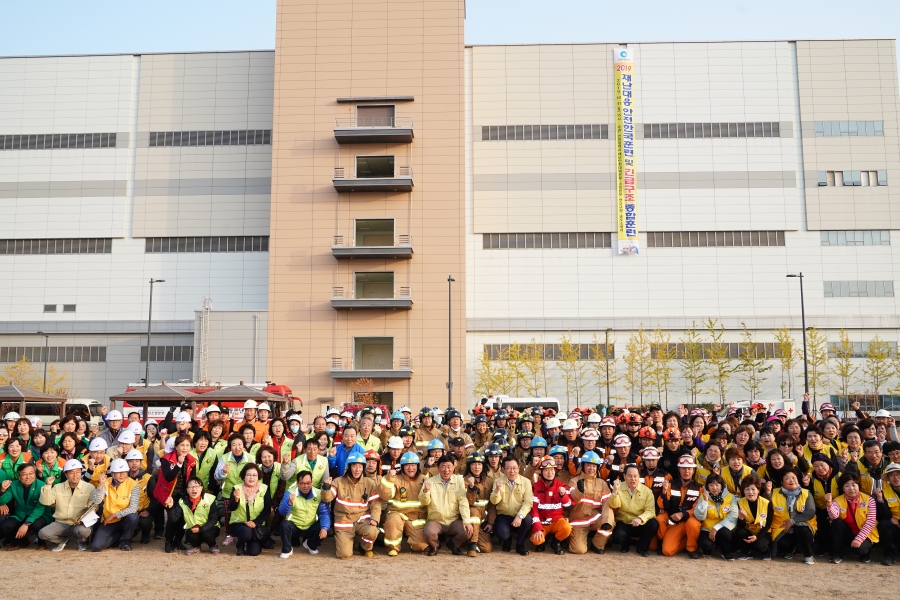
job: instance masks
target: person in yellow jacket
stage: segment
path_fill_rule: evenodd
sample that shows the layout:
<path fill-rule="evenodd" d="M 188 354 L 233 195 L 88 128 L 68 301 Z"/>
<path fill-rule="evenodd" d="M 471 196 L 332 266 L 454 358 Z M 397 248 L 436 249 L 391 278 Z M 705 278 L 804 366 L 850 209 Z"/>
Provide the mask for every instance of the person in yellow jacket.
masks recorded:
<path fill-rule="evenodd" d="M 384 521 L 384 543 L 388 550 L 388 556 L 398 556 L 403 534 L 407 535 L 407 541 L 411 549 L 416 552 L 423 552 L 428 545 L 424 538 L 425 510 L 419 498 L 419 494 L 426 479 L 420 470 L 420 458 L 413 452 L 406 452 L 400 459 L 399 464 L 400 470 L 389 470 L 381 479 L 381 496 L 387 503 L 387 514 Z"/>
<path fill-rule="evenodd" d="M 355 538 L 359 538 L 361 548 L 367 558 L 374 557 L 373 546 L 378 534 L 378 524 L 381 514 L 380 485 L 378 481 L 372 478 L 364 477 L 365 457 L 360 453 L 355 451 L 348 454 L 345 474 L 332 482 L 330 477 L 324 480 L 322 488 L 322 498 L 325 503 L 335 500 L 334 513 L 334 533 L 337 558 L 344 559 L 352 557 Z"/>
<path fill-rule="evenodd" d="M 99 487 L 100 478 L 107 473 L 111 461 L 110 457 L 105 454 L 108 449 L 108 443 L 102 438 L 96 438 L 90 442 L 88 455 L 83 460 L 85 467 L 85 473 L 84 475 L 95 488 Z"/>
<path fill-rule="evenodd" d="M 99 552 L 117 543 L 122 551 L 131 551 L 131 540 L 139 523 L 138 510 L 140 499 L 140 489 L 137 482 L 128 476 L 129 467 L 124 459 L 116 459 L 110 462 L 109 471 L 112 477 L 108 478 L 105 474 L 100 475 L 97 488 L 92 495 L 92 503 L 103 507 L 100 516 L 100 525 L 95 531 L 92 546 L 92 552 Z"/>
<path fill-rule="evenodd" d="M 761 495 L 764 486 L 761 480 L 755 475 L 750 475 L 741 481 L 742 496 L 738 501 L 738 519 L 733 535 L 734 544 L 737 549 L 738 560 L 746 560 L 752 558 L 754 551 L 761 553 L 764 560 L 771 560 L 769 549 L 771 541 L 771 526 L 773 518 L 773 508 L 771 502 Z"/>
<path fill-rule="evenodd" d="M 896 544 L 900 543 L 900 464 L 892 463 L 886 467 L 883 476 L 885 480 L 881 489 L 875 492 L 878 523 L 877 527 L 883 550 L 882 565 L 889 566 L 894 565 L 894 555 Z"/>
<path fill-rule="evenodd" d="M 140 544 L 148 544 L 150 541 L 150 532 L 153 525 L 153 518 L 149 511 L 150 503 L 150 496 L 148 490 L 151 474 L 142 468 L 143 456 L 139 450 L 133 448 L 123 457 L 127 462 L 129 469 L 128 476 L 137 482 L 140 492 L 138 511 L 139 522 L 138 527 L 141 533 Z"/>
<path fill-rule="evenodd" d="M 843 473 L 838 480 L 838 487 L 843 493 L 834 499 L 830 493 L 825 495 L 828 506 L 828 515 L 831 520 L 831 563 L 838 564 L 842 562 L 844 552 L 848 549 L 858 551 L 860 562 L 867 563 L 871 562 L 870 553 L 873 545 L 879 543 L 876 514 L 876 499 L 860 491 L 860 477 L 854 473 Z"/>
<path fill-rule="evenodd" d="M 694 508 L 694 515 L 701 523 L 701 530 L 698 540 L 698 545 L 704 556 L 710 556 L 716 544 L 720 547 L 723 559 L 727 561 L 733 561 L 732 548 L 732 531 L 737 523 L 738 513 L 738 505 L 737 496 L 726 489 L 722 476 L 713 473 L 708 475 L 702 495 Z M 729 450 L 741 451 L 735 447 Z"/>
<path fill-rule="evenodd" d="M 780 547 L 786 560 L 791 560 L 795 546 L 801 546 L 805 564 L 814 564 L 813 551 L 813 541 L 817 526 L 813 496 L 808 490 L 801 487 L 799 474 L 796 470 L 788 469 L 781 475 L 781 486 L 772 491 L 771 500 L 773 507 L 772 532 L 773 543 L 771 555 L 777 555 Z"/>
<path fill-rule="evenodd" d="M 496 506 L 497 515 L 494 528 L 495 532 L 505 552 L 511 551 L 512 535 L 516 534 L 516 552 L 525 557 L 529 552 L 525 549 L 525 544 L 531 533 L 533 522 L 531 512 L 533 505 L 533 493 L 532 482 L 519 474 L 519 464 L 514 455 L 510 454 L 503 458 L 502 465 L 504 475 L 496 479 L 491 493 L 490 502 Z"/>
<path fill-rule="evenodd" d="M 753 473 L 753 469 L 745 464 L 745 456 L 743 450 L 733 446 L 726 450 L 724 457 L 727 465 L 719 471 L 725 487 L 730 494 L 740 496 L 741 492 L 740 484 L 742 480 Z"/>
<path fill-rule="evenodd" d="M 465 483 L 462 476 L 454 474 L 454 460 L 445 454 L 439 458 L 437 464 L 438 474 L 427 478 L 419 494 L 419 500 L 427 510 L 427 520 L 424 533 L 428 546 L 427 556 L 436 556 L 439 546 L 438 536 L 444 534 L 449 538 L 448 545 L 454 555 L 462 555 L 461 548 L 473 534 Z"/>
<path fill-rule="evenodd" d="M 616 523 L 610 541 L 620 544 L 620 552 L 625 553 L 629 552 L 632 535 L 640 538 L 636 548 L 638 553 L 644 557 L 648 556 L 650 543 L 656 537 L 659 525 L 656 516 L 653 491 L 641 482 L 640 470 L 636 464 L 627 464 L 623 473 L 625 485 L 618 479 L 614 480 L 612 493 L 609 503 L 614 512 Z"/>
<path fill-rule="evenodd" d="M 73 535 L 77 540 L 79 552 L 88 550 L 87 541 L 93 531 L 81 523 L 81 518 L 92 504 L 92 495 L 96 488 L 82 480 L 83 466 L 81 462 L 75 459 L 69 459 L 63 467 L 64 481 L 54 484 L 55 480 L 51 477 L 45 480 L 40 493 L 40 503 L 46 506 L 54 506 L 53 521 L 38 532 L 39 539 L 53 545 L 52 550 L 57 552 L 62 550 Z"/>

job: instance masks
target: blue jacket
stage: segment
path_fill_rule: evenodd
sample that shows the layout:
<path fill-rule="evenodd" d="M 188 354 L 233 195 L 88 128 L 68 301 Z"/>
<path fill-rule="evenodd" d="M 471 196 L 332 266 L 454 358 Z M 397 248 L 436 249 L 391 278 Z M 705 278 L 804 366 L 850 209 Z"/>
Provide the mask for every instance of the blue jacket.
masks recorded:
<path fill-rule="evenodd" d="M 334 477 L 341 477 L 344 475 L 346 468 L 346 462 L 350 453 L 357 452 L 364 455 L 365 449 L 357 443 L 350 449 L 348 450 L 345 445 L 342 443 L 336 446 L 336 451 L 335 456 L 329 456 L 328 458 L 329 468 L 335 473 Z"/>
<path fill-rule="evenodd" d="M 318 528 L 327 530 L 331 528 L 331 516 L 328 503 L 320 501 L 317 510 Z M 278 513 L 285 517 L 290 514 L 292 507 L 288 502 L 291 491 L 286 491 L 278 508 Z M 304 494 L 297 488 L 292 488 L 297 490 L 297 494 L 309 500 L 313 496 L 314 488 L 311 489 L 308 495 Z"/>

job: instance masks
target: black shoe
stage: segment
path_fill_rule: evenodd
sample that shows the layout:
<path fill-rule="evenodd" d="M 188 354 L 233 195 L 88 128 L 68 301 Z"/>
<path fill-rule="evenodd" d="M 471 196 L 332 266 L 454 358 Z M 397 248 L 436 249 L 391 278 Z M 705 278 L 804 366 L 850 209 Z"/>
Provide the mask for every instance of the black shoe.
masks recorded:
<path fill-rule="evenodd" d="M 522 546 L 517 546 L 516 551 L 519 555 L 524 556 L 525 556 L 529 555 L 529 551 L 524 548 L 526 547 Z"/>
<path fill-rule="evenodd" d="M 239 546 L 236 549 L 236 556 L 243 556 L 244 554 L 244 548 Z"/>
<path fill-rule="evenodd" d="M 120 546 L 120 550 L 125 551 L 131 551 L 132 549 L 130 542 L 121 542 L 119 548 Z"/>
<path fill-rule="evenodd" d="M 870 553 L 868 553 L 860 555 L 860 562 L 863 563 L 869 563 L 871 562 L 871 558 Z"/>
<path fill-rule="evenodd" d="M 540 545 L 536 545 L 534 551 L 537 553 L 544 553 L 546 544 L 538 544 Z"/>
<path fill-rule="evenodd" d="M 163 539 L 163 533 L 156 531 L 153 535 L 153 539 L 156 540 Z"/>
<path fill-rule="evenodd" d="M 887 555 L 882 558 L 881 564 L 885 566 L 893 566 L 894 564 L 894 560 L 893 556 Z"/>
<path fill-rule="evenodd" d="M 689 558 L 692 559 L 701 559 L 702 555 L 698 552 L 696 551 L 692 551 L 688 553 Z"/>
<path fill-rule="evenodd" d="M 143 533 L 141 537 L 140 542 L 142 544 L 149 544 L 150 540 L 150 535 L 147 533 Z"/>
<path fill-rule="evenodd" d="M 623 544 L 620 549 L 620 552 L 623 553 L 628 553 L 630 549 L 630 546 L 626 544 Z"/>
<path fill-rule="evenodd" d="M 560 543 L 559 541 L 554 539 L 550 542 L 551 550 L 557 555 L 563 555 L 564 553 L 563 549 L 561 548 Z"/>
<path fill-rule="evenodd" d="M 511 550 L 512 544 L 511 539 L 508 539 L 502 543 L 502 548 L 504 552 L 510 552 Z"/>
<path fill-rule="evenodd" d="M 448 540 L 448 545 L 451 551 L 454 556 L 460 556 L 464 554 L 462 550 L 454 545 L 450 542 Z"/>
<path fill-rule="evenodd" d="M 600 555 L 605 554 L 605 549 L 599 548 L 597 548 L 593 546 L 591 546 L 591 550 L 595 553 Z"/>
<path fill-rule="evenodd" d="M 438 552 L 438 549 L 430 545 L 429 546 L 426 553 L 427 556 L 436 556 Z"/>
<path fill-rule="evenodd" d="M 734 557 L 732 554 L 728 553 L 724 553 L 722 556 L 722 558 L 726 561 L 734 561 Z"/>
<path fill-rule="evenodd" d="M 638 550 L 638 554 L 643 557 L 647 557 L 649 556 L 649 552 L 647 551 L 642 551 Z"/>
<path fill-rule="evenodd" d="M 182 542 L 181 543 L 180 541 L 173 545 L 176 550 L 182 551 L 186 550 L 186 549 Z"/>
<path fill-rule="evenodd" d="M 168 553 L 173 553 L 174 551 L 174 547 L 172 543 L 170 542 L 166 542 L 165 545 L 165 552 Z"/>

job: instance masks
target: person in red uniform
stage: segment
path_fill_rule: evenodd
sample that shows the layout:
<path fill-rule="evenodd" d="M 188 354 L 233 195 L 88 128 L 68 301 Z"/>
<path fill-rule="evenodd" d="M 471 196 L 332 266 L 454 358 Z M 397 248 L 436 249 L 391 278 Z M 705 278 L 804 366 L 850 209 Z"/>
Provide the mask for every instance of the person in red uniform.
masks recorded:
<path fill-rule="evenodd" d="M 542 460 L 540 477 L 533 485 L 533 503 L 531 514 L 533 519 L 532 530 L 532 541 L 535 545 L 535 552 L 544 552 L 546 536 L 552 535 L 550 542 L 551 550 L 558 555 L 564 554 L 559 542 L 567 539 L 572 534 L 572 527 L 564 515 L 565 510 L 572 506 L 572 502 L 568 487 L 556 478 L 556 461 L 551 457 L 547 457 Z"/>

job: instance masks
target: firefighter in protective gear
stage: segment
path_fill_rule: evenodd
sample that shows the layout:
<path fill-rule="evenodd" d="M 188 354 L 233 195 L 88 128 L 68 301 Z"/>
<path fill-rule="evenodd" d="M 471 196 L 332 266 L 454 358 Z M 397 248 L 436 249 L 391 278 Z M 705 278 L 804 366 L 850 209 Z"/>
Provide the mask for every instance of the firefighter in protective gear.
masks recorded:
<path fill-rule="evenodd" d="M 485 469 L 487 477 L 493 480 L 499 478 L 502 474 L 500 462 L 504 453 L 498 444 L 490 444 L 485 449 L 483 453 L 486 460 L 486 465 Z M 546 442 L 543 443 L 546 447 Z"/>
<path fill-rule="evenodd" d="M 543 552 L 545 548 L 545 541 L 547 536 L 553 536 L 550 541 L 551 550 L 558 555 L 564 554 L 559 542 L 567 539 L 572 534 L 572 528 L 563 511 L 572 506 L 572 500 L 569 494 L 569 490 L 561 481 L 556 478 L 556 461 L 551 457 L 547 457 L 542 461 L 540 478 L 533 484 L 532 529 L 531 541 L 535 546 L 535 552 Z"/>
<path fill-rule="evenodd" d="M 600 438 L 597 443 L 596 452 L 602 460 L 607 460 L 611 458 L 614 453 L 614 440 L 617 430 L 617 426 L 616 419 L 610 415 L 602 418 L 599 426 Z"/>
<path fill-rule="evenodd" d="M 493 438 L 492 433 L 489 428 L 487 417 L 484 415 L 477 415 L 473 421 L 474 431 L 472 435 L 473 442 L 476 448 L 482 448 L 491 442 Z"/>
<path fill-rule="evenodd" d="M 381 458 L 377 451 L 370 449 L 365 452 L 364 455 L 366 462 L 364 473 L 364 477 L 373 479 L 380 484 L 382 475 L 381 466 Z"/>
<path fill-rule="evenodd" d="M 431 408 L 425 407 L 421 409 L 419 414 L 420 424 L 415 431 L 415 438 L 414 442 L 417 449 L 420 451 L 424 450 L 432 440 L 441 438 L 441 429 L 434 424 L 434 414 Z"/>
<path fill-rule="evenodd" d="M 557 445 L 550 448 L 548 453 L 549 457 L 553 458 L 556 464 L 556 477 L 563 483 L 567 485 L 572 476 L 568 468 L 570 456 L 567 450 L 566 446 Z M 540 476 L 539 470 L 535 475 Z M 534 475 L 532 481 L 536 480 Z M 543 459 L 541 464 L 543 465 Z"/>
<path fill-rule="evenodd" d="M 701 557 L 698 551 L 698 541 L 702 523 L 694 517 L 694 508 L 702 494 L 702 486 L 693 480 L 697 465 L 692 456 L 685 455 L 679 458 L 678 466 L 679 478 L 671 483 L 659 500 L 660 511 L 656 518 L 659 524 L 659 536 L 662 541 L 662 553 L 666 556 L 674 556 L 687 547 L 690 558 L 696 559 Z"/>
<path fill-rule="evenodd" d="M 426 549 L 427 544 L 424 538 L 424 529 L 426 512 L 418 498 L 426 477 L 420 471 L 420 460 L 414 452 L 407 452 L 401 457 L 398 469 L 392 469 L 381 479 L 381 495 L 387 502 L 387 515 L 384 522 L 384 542 L 388 550 L 388 556 L 398 556 L 403 534 L 407 535 L 407 542 L 413 551 L 420 552 Z"/>
<path fill-rule="evenodd" d="M 439 439 L 433 439 L 426 445 L 424 458 L 421 467 L 427 478 L 437 473 L 437 461 L 445 454 L 444 443 Z"/>
<path fill-rule="evenodd" d="M 345 475 L 331 482 L 330 478 L 324 480 L 322 491 L 323 503 L 335 500 L 334 511 L 334 533 L 337 557 L 343 559 L 352 557 L 354 541 L 357 537 L 366 557 L 374 556 L 372 549 L 379 532 L 377 527 L 381 514 L 381 506 L 379 490 L 380 486 L 376 480 L 362 476 L 366 465 L 366 458 L 360 452 L 352 452 L 347 459 L 347 468 Z"/>
<path fill-rule="evenodd" d="M 492 551 L 492 545 L 489 532 L 492 528 L 496 513 L 490 509 L 494 508 L 489 502 L 493 480 L 488 475 L 487 461 L 482 453 L 476 452 L 467 457 L 467 467 L 463 476 L 466 487 L 466 497 L 469 504 L 469 522 L 473 528 L 473 533 L 469 540 L 468 557 L 476 557 L 478 552 L 488 553 Z"/>
<path fill-rule="evenodd" d="M 462 427 L 463 423 L 461 413 L 455 409 L 451 409 L 446 412 L 445 418 L 446 425 L 441 430 L 442 439 L 445 444 L 445 448 L 449 449 L 449 440 L 452 438 L 463 438 L 465 448 L 473 448 L 474 444 L 471 438 Z"/>
<path fill-rule="evenodd" d="M 604 554 L 605 546 L 614 527 L 614 515 L 607 502 L 611 491 L 605 480 L 598 476 L 598 472 L 604 461 L 596 452 L 588 451 L 581 459 L 581 474 L 570 480 L 570 494 L 573 504 L 569 517 L 569 522 L 572 527 L 572 532 L 569 541 L 569 551 L 574 554 L 583 554 L 587 552 L 589 532 L 595 532 L 592 543 L 593 552 Z"/>
<path fill-rule="evenodd" d="M 386 447 L 391 437 L 400 435 L 400 429 L 407 424 L 405 414 L 399 411 L 395 411 L 390 418 L 389 426 L 382 431 L 379 437 L 382 448 Z"/>
<path fill-rule="evenodd" d="M 534 436 L 533 432 L 529 431 L 522 431 L 517 434 L 517 440 L 515 448 L 513 450 L 514 455 L 521 464 L 528 455 L 530 450 L 530 446 Z"/>
<path fill-rule="evenodd" d="M 383 474 L 391 470 L 399 470 L 399 466 L 402 455 L 405 453 L 405 450 L 402 438 L 398 436 L 393 436 L 387 440 L 386 451 L 382 454 L 381 459 L 382 466 L 381 470 Z"/>
<path fill-rule="evenodd" d="M 682 445 L 682 437 L 680 431 L 674 428 L 669 428 L 663 432 L 662 436 L 663 442 L 663 448 L 658 466 L 664 471 L 668 473 L 675 480 L 678 476 L 678 461 L 680 457 L 686 454 L 691 454 L 690 449 Z"/>
<path fill-rule="evenodd" d="M 629 464 L 638 464 L 640 461 L 636 453 L 632 452 L 633 445 L 629 436 L 622 434 L 618 434 L 614 439 L 614 453 L 606 460 L 607 464 L 601 471 L 601 476 L 611 485 L 616 480 L 623 480 L 625 467 Z"/>
<path fill-rule="evenodd" d="M 666 484 L 672 480 L 671 476 L 657 466 L 659 460 L 660 454 L 657 448 L 652 445 L 641 450 L 640 454 L 642 461 L 640 467 L 643 483 L 653 491 L 654 495 L 655 501 L 659 508 L 659 499 L 665 492 Z M 658 507 L 657 514 L 660 512 Z"/>

